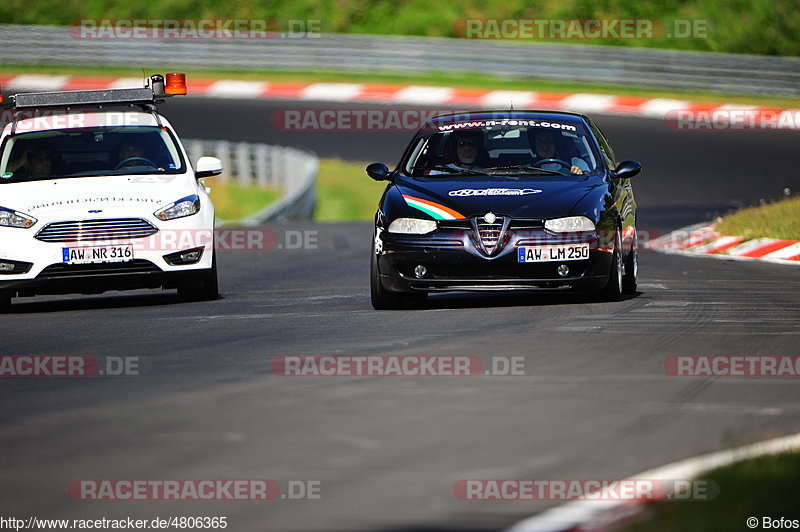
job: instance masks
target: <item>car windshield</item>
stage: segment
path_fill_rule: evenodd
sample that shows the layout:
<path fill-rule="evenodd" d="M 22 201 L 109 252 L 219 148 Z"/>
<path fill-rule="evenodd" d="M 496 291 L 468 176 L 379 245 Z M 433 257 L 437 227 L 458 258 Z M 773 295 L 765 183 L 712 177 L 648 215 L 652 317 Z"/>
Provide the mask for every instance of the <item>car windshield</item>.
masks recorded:
<path fill-rule="evenodd" d="M 597 153 L 585 127 L 579 123 L 574 124 L 524 120 L 505 120 L 501 121 L 467 122 L 468 127 L 460 128 L 460 123 L 435 126 L 437 130 L 419 137 L 408 157 L 401 165 L 404 174 L 415 177 L 430 176 L 441 177 L 479 175 L 508 176 L 512 178 L 527 174 L 541 176 L 583 176 L 595 173 L 601 169 Z"/>
<path fill-rule="evenodd" d="M 184 162 L 177 144 L 167 130 L 154 126 L 121 126 L 58 130 L 24 133 L 7 138 L 3 146 L 0 158 L 0 184 L 62 178 L 140 174 L 172 174 L 185 172 Z"/>

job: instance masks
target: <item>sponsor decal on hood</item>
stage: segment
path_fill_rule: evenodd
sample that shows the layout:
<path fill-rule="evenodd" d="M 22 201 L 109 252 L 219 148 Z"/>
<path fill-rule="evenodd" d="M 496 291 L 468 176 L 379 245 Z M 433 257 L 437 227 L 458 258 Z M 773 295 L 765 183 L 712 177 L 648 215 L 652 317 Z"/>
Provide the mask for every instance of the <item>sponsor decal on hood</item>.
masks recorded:
<path fill-rule="evenodd" d="M 165 202 L 154 198 L 130 196 L 100 196 L 98 197 L 87 197 L 58 200 L 30 205 L 26 210 L 28 212 L 33 212 L 38 210 L 56 207 L 70 207 L 102 205 L 152 205 L 157 206 Z"/>
<path fill-rule="evenodd" d="M 447 195 L 456 197 L 475 196 L 518 196 L 532 194 L 537 194 L 543 192 L 540 189 L 526 188 L 521 189 L 517 188 L 490 188 L 486 189 L 461 189 L 449 191 Z"/>
<path fill-rule="evenodd" d="M 424 212 L 428 214 L 437 220 L 449 220 L 462 219 L 466 218 L 464 215 L 452 209 L 445 206 L 426 199 L 418 198 L 406 195 L 402 195 L 408 205 Z"/>

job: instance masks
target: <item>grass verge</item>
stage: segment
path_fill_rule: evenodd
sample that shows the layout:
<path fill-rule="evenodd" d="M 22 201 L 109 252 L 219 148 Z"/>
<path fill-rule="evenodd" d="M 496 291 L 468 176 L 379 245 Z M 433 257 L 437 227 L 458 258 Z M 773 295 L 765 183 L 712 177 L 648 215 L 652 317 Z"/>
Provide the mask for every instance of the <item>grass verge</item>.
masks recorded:
<path fill-rule="evenodd" d="M 368 162 L 347 162 L 336 159 L 321 159 L 317 187 L 317 208 L 315 219 L 321 221 L 372 220 L 377 209 L 377 205 L 382 193 L 386 186 L 386 182 L 377 182 L 368 177 L 365 172 Z"/>
<path fill-rule="evenodd" d="M 674 501 L 655 504 L 653 511 L 641 521 L 624 528 L 620 532 L 672 532 L 678 530 L 712 532 L 728 532 L 736 530 L 748 530 L 747 520 L 755 517 L 758 521 L 757 529 L 772 528 L 798 528 L 794 527 L 764 527 L 763 518 L 798 520 L 800 516 L 796 504 L 800 496 L 800 486 L 797 481 L 800 476 L 800 453 L 784 453 L 759 457 L 735 463 L 709 472 L 697 480 L 713 481 L 719 488 L 719 495 L 711 501 Z"/>
<path fill-rule="evenodd" d="M 233 182 L 225 182 L 209 180 L 205 183 L 211 188 L 211 198 L 214 204 L 216 216 L 219 220 L 237 220 L 257 212 L 282 196 L 283 192 L 277 189 L 263 188 L 255 186 L 246 186 Z"/>
<path fill-rule="evenodd" d="M 787 240 L 800 240 L 800 197 L 791 197 L 774 203 L 758 207 L 748 208 L 723 217 L 722 221 L 716 225 L 716 230 L 725 235 L 740 236 L 747 239 L 760 238 L 773 238 Z"/>
<path fill-rule="evenodd" d="M 190 93 L 192 79 L 203 80 L 224 79 L 294 83 L 337 82 L 401 85 L 422 85 L 489 90 L 521 90 L 542 92 L 591 93 L 611 95 L 678 99 L 702 102 L 727 103 L 784 108 L 800 108 L 800 98 L 763 97 L 729 94 L 712 91 L 681 91 L 596 83 L 582 83 L 531 78 L 527 79 L 491 76 L 474 73 L 452 73 L 436 72 L 399 75 L 387 72 L 355 73 L 331 70 L 308 72 L 217 70 L 186 70 Z M 142 77 L 141 69 L 134 68 L 0 64 L 0 74 L 10 75 L 27 74 L 41 74 L 95 77 Z M 176 65 L 147 68 L 145 73 L 175 71 Z"/>

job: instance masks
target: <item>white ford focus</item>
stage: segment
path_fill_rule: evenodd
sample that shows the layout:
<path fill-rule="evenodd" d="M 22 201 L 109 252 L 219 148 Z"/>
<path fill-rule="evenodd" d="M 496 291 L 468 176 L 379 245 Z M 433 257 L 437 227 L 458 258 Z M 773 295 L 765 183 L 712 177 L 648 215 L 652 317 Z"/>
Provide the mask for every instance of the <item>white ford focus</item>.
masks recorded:
<path fill-rule="evenodd" d="M 13 297 L 47 294 L 86 293 L 143 288 L 175 288 L 189 299 L 214 299 L 218 297 L 217 274 L 213 239 L 214 209 L 201 178 L 222 173 L 219 158 L 200 157 L 195 170 L 169 121 L 157 113 L 156 104 L 163 102 L 166 96 L 187 93 L 183 74 L 168 74 L 166 84 L 162 75 L 151 76 L 145 88 L 17 94 L 13 96 L 3 115 L 7 122 L 0 138 L 0 309 L 9 307 Z"/>

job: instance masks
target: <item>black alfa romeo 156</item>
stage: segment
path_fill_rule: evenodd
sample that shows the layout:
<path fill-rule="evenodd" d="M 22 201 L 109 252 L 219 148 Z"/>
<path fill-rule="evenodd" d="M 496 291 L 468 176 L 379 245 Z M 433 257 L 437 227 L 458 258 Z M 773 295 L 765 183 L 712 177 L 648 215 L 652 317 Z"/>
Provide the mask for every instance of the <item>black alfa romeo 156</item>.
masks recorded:
<path fill-rule="evenodd" d="M 616 300 L 636 290 L 637 262 L 636 206 L 630 181 L 641 169 L 640 163 L 630 161 L 617 162 L 611 146 L 592 120 L 580 114 L 539 111 L 491 111 L 433 117 L 413 138 L 395 171 L 378 162 L 366 167 L 370 178 L 389 181 L 376 213 L 371 264 L 371 298 L 375 309 L 392 309 L 420 303 L 430 292 L 532 289 L 577 289 L 597 292 L 604 300 Z"/>

